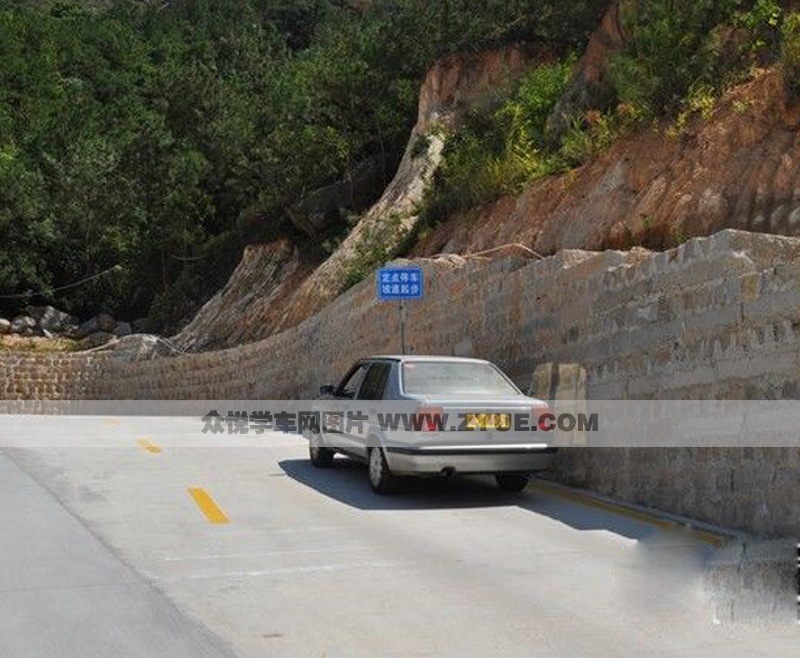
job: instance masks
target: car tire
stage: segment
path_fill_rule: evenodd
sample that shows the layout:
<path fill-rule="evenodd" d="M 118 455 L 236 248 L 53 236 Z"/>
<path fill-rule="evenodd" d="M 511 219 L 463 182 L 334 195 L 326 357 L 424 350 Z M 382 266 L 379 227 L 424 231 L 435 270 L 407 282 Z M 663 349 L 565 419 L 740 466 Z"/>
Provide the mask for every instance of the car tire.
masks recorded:
<path fill-rule="evenodd" d="M 395 490 L 397 482 L 396 476 L 392 474 L 387 462 L 383 451 L 379 446 L 370 450 L 368 456 L 368 473 L 370 485 L 372 489 L 375 493 L 383 495 L 391 493 Z"/>
<path fill-rule="evenodd" d="M 312 433 L 309 439 L 309 458 L 313 466 L 317 468 L 330 468 L 333 464 L 335 455 L 335 451 L 321 446 L 321 439 L 318 433 Z"/>
<path fill-rule="evenodd" d="M 530 475 L 526 474 L 510 473 L 502 473 L 495 476 L 496 482 L 500 489 L 510 492 L 520 492 L 524 490 L 530 481 Z"/>

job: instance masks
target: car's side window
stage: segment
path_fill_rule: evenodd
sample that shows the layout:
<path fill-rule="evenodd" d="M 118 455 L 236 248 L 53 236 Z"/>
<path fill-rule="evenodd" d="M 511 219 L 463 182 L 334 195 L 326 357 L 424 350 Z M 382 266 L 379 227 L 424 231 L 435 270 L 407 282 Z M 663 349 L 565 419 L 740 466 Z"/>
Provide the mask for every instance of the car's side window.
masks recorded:
<path fill-rule="evenodd" d="M 383 399 L 385 389 L 391 367 L 386 363 L 376 362 L 371 365 L 360 391 L 358 398 L 362 400 L 379 400 Z"/>
<path fill-rule="evenodd" d="M 339 386 L 336 391 L 336 395 L 347 398 L 354 398 L 363 380 L 368 368 L 368 364 L 361 364 L 352 371 Z"/>

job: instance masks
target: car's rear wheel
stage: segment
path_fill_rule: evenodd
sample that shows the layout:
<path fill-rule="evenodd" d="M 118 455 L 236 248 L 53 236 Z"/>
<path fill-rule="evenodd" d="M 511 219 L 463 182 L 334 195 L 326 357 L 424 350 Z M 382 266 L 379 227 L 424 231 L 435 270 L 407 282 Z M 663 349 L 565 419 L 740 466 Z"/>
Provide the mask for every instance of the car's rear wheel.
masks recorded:
<path fill-rule="evenodd" d="M 520 492 L 525 489 L 530 480 L 530 475 L 526 474 L 508 473 L 502 473 L 495 476 L 497 484 L 502 490 L 512 492 Z"/>
<path fill-rule="evenodd" d="M 313 466 L 317 468 L 330 468 L 333 464 L 335 455 L 335 451 L 328 448 L 322 447 L 320 435 L 316 433 L 312 433 L 309 439 L 309 457 Z"/>
<path fill-rule="evenodd" d="M 380 494 L 387 494 L 393 492 L 396 486 L 397 478 L 392 474 L 385 457 L 383 450 L 376 446 L 369 451 L 368 465 L 369 479 L 370 484 L 374 492 Z"/>

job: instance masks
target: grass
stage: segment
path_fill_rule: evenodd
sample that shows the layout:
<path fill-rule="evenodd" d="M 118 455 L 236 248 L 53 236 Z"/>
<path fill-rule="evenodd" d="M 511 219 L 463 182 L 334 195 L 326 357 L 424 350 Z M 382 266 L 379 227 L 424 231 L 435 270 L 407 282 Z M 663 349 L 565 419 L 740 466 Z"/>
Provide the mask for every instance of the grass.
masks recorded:
<path fill-rule="evenodd" d="M 62 338 L 27 337 L 15 335 L 0 336 L 0 352 L 20 352 L 61 353 L 78 351 L 78 342 L 74 340 Z"/>
<path fill-rule="evenodd" d="M 403 249 L 402 221 L 403 217 L 397 213 L 392 213 L 381 226 L 365 229 L 363 238 L 356 247 L 355 254 L 348 260 L 344 274 L 343 288 L 347 290 L 361 282 L 379 266 L 388 262 L 398 255 Z"/>

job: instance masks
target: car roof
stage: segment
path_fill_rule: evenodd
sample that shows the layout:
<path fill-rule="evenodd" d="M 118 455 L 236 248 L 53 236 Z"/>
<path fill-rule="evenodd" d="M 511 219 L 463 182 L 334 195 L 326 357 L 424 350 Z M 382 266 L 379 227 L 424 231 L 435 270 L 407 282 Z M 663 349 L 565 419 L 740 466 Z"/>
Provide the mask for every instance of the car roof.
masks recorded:
<path fill-rule="evenodd" d="M 381 360 L 387 360 L 403 362 L 440 362 L 463 363 L 480 363 L 484 364 L 489 362 L 485 360 L 465 357 L 442 356 L 424 355 L 375 355 L 362 359 L 362 361 Z"/>

